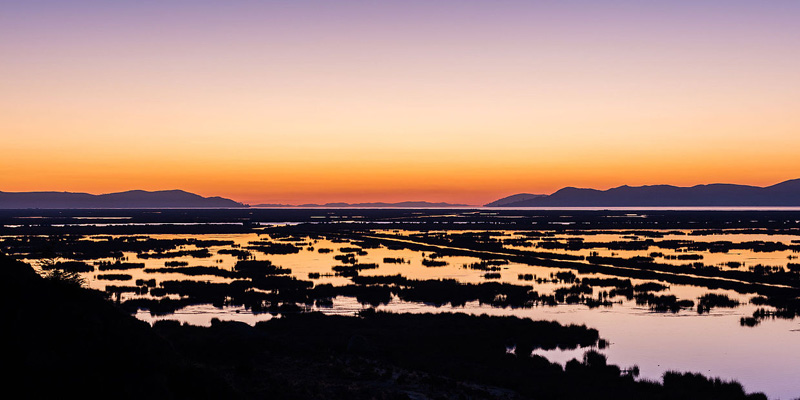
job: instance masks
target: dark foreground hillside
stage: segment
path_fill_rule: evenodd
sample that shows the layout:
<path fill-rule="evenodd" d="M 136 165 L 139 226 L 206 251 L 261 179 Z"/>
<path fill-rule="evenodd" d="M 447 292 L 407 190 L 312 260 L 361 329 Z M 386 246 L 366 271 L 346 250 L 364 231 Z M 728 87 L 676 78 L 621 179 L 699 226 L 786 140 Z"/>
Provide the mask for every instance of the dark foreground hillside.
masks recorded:
<path fill-rule="evenodd" d="M 599 345 L 599 332 L 590 328 L 507 317 L 469 316 L 461 314 L 418 315 L 365 312 L 359 317 L 337 317 L 318 314 L 293 314 L 251 327 L 240 323 L 215 321 L 210 328 L 180 325 L 176 322 L 161 322 L 152 327 L 124 313 L 100 293 L 87 290 L 64 278 L 42 279 L 27 265 L 0 255 L 0 292 L 7 311 L 3 331 L 3 360 L 10 371 L 2 388 L 8 393 L 23 393 L 22 398 L 50 397 L 180 399 L 240 398 L 289 399 L 485 399 L 494 398 L 517 399 L 640 399 L 722 399 L 765 398 L 762 394 L 746 396 L 740 385 L 689 374 L 669 373 L 662 384 L 636 381 L 628 372 L 607 363 L 599 352 L 590 350 L 583 361 L 570 361 L 564 368 L 543 358 L 527 356 L 533 348 L 572 348 Z M 516 348 L 516 355 L 507 353 L 506 348 Z"/>

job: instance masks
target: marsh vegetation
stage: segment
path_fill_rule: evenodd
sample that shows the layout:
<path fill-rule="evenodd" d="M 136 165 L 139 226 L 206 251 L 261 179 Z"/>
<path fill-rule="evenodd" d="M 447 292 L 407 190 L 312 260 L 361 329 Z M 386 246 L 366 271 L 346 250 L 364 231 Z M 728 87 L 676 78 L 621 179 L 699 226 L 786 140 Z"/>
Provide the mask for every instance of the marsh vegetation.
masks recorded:
<path fill-rule="evenodd" d="M 800 313 L 798 294 L 800 282 L 796 233 L 785 228 L 687 229 L 607 229 L 577 229 L 571 225 L 547 225 L 545 229 L 406 229 L 411 220 L 378 229 L 366 222 L 354 224 L 311 224 L 265 227 L 250 224 L 249 232 L 219 233 L 215 225 L 210 233 L 156 234 L 95 234 L 58 231 L 48 235 L 0 235 L 0 249 L 16 258 L 31 262 L 52 279 L 69 281 L 106 292 L 109 299 L 128 312 L 152 322 L 167 318 L 195 322 L 200 310 L 216 310 L 213 315 L 256 322 L 315 312 L 353 316 L 370 307 L 386 312 L 492 314 L 573 321 L 568 315 L 609 315 L 609 321 L 631 317 L 660 321 L 666 316 L 683 317 L 691 326 L 705 326 L 705 318 L 717 316 L 714 323 L 721 331 L 752 330 L 772 333 L 779 321 L 793 321 Z M 654 379 L 667 371 L 634 359 L 641 378 Z M 575 372 L 603 363 L 594 355 L 561 366 Z M 617 358 L 616 348 L 627 344 L 604 340 L 604 353 Z M 531 352 L 525 344 L 510 345 L 516 355 Z M 640 339 L 658 346 L 663 337 L 642 335 Z M 632 367 L 625 367 L 617 375 L 633 377 Z M 679 369 L 692 370 L 692 364 L 672 364 Z M 477 226 L 487 222 L 480 216 Z M 680 375 L 690 381 L 692 375 Z"/>

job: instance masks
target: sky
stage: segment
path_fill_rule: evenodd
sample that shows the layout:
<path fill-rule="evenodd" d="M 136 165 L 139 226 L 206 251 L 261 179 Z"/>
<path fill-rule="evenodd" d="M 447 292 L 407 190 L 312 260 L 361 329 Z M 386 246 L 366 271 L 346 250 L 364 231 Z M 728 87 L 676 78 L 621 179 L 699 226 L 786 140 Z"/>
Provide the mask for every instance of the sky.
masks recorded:
<path fill-rule="evenodd" d="M 620 185 L 738 183 L 764 186 L 800 176 L 800 1 L 467 1 L 202 1 L 0 1 L 0 191 L 66 191 L 104 193 L 135 189 L 181 189 L 207 196 L 221 196 L 248 203 L 307 203 L 421 200 L 481 204 L 515 193 L 550 193 L 564 186 L 608 188 Z"/>

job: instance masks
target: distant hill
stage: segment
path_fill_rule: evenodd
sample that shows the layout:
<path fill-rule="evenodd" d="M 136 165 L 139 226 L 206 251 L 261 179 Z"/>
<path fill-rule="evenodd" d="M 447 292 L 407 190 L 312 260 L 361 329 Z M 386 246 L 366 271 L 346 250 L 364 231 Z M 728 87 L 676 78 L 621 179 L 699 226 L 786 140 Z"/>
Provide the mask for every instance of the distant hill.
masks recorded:
<path fill-rule="evenodd" d="M 524 194 L 512 196 L 487 204 L 490 207 L 641 207 L 652 206 L 656 207 L 713 206 L 800 206 L 800 178 L 765 187 L 729 184 L 715 184 L 681 187 L 666 185 L 659 185 L 632 187 L 627 185 L 605 190 L 588 189 L 569 187 L 561 189 L 550 195 L 513 201 L 504 201 Z"/>
<path fill-rule="evenodd" d="M 308 208 L 312 207 L 327 208 L 438 208 L 461 207 L 469 206 L 465 204 L 454 204 L 441 202 L 437 203 L 433 203 L 424 201 L 406 201 L 404 202 L 391 203 L 379 202 L 357 203 L 342 203 L 308 204 L 295 205 L 277 204 L 263 204 L 253 205 L 252 207 L 274 208 L 275 207 L 293 207 Z"/>
<path fill-rule="evenodd" d="M 521 193 L 502 198 L 493 202 L 486 204 L 487 207 L 503 207 L 509 204 L 513 204 L 534 199 L 542 197 L 546 197 L 548 195 L 537 194 Z"/>
<path fill-rule="evenodd" d="M 133 190 L 124 192 L 96 195 L 85 193 L 59 192 L 0 192 L 0 209 L 67 209 L 90 208 L 223 208 L 246 207 L 246 205 L 220 197 L 204 197 L 180 190 L 152 191 Z"/>

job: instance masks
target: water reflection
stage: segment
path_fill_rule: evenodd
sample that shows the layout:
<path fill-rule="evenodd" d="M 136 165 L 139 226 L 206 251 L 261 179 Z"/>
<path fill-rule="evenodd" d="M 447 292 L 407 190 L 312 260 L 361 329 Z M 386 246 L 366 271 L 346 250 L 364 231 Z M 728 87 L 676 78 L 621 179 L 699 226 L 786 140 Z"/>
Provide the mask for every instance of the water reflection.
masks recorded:
<path fill-rule="evenodd" d="M 793 319 L 768 319 L 779 311 L 766 300 L 750 303 L 757 293 L 593 272 L 523 263 L 502 255 L 502 249 L 540 252 L 583 262 L 589 256 L 625 258 L 648 257 L 673 266 L 685 266 L 689 262 L 700 262 L 727 270 L 755 271 L 751 267 L 768 265 L 790 274 L 796 251 L 798 236 L 753 234 L 697 235 L 690 231 L 608 232 L 597 234 L 502 231 L 373 231 L 369 235 L 390 235 L 412 241 L 446 239 L 451 247 L 460 243 L 499 244 L 499 251 L 486 250 L 485 256 L 457 254 L 434 248 L 421 249 L 391 242 L 319 234 L 289 235 L 273 234 L 137 235 L 2 237 L 4 250 L 46 269 L 55 265 L 79 273 L 89 287 L 113 293 L 115 301 L 129 305 L 138 318 L 151 322 L 168 318 L 205 326 L 214 318 L 241 321 L 252 324 L 291 312 L 315 311 L 352 315 L 370 307 L 388 311 L 413 313 L 455 311 L 473 314 L 511 315 L 585 325 L 598 329 L 611 344 L 607 351 L 609 362 L 625 366 L 639 365 L 642 377 L 656 379 L 668 370 L 694 371 L 741 381 L 748 391 L 764 391 L 773 396 L 788 397 L 799 389 L 791 372 L 800 369 L 798 327 Z M 563 363 L 583 355 L 568 350 L 541 352 L 549 359 Z M 752 328 L 740 328 L 743 318 L 756 318 L 767 321 Z M 713 246 L 741 247 L 725 252 L 711 250 Z"/>

